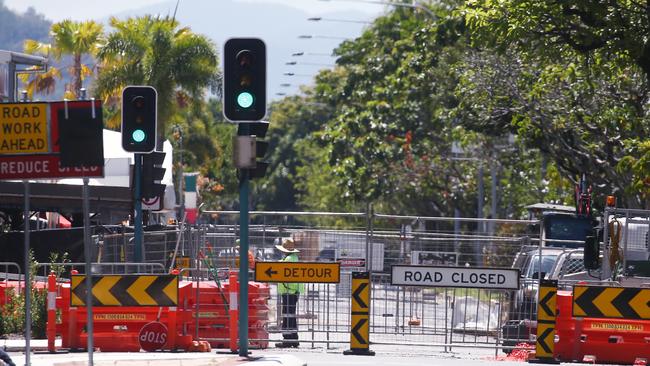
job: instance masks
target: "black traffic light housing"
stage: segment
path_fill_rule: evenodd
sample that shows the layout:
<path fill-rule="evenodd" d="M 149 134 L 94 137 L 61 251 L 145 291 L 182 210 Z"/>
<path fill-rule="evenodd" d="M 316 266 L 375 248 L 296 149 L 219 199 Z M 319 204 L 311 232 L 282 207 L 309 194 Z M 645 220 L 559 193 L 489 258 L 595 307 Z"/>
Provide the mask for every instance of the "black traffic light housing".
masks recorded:
<path fill-rule="evenodd" d="M 264 159 L 265 156 L 268 149 L 268 142 L 262 140 L 266 135 L 270 122 L 263 121 L 259 122 L 247 123 L 240 123 L 238 126 L 237 136 L 255 136 L 255 154 L 257 159 Z M 248 175 L 250 179 L 260 178 L 264 176 L 269 164 L 263 160 L 257 160 L 254 168 L 241 169 L 248 171 Z"/>
<path fill-rule="evenodd" d="M 224 73 L 223 112 L 226 119 L 233 122 L 246 121 L 258 121 L 264 118 L 266 111 L 266 45 L 261 39 L 253 38 L 231 38 L 225 42 L 223 63 Z"/>
<path fill-rule="evenodd" d="M 157 93 L 156 89 L 150 86 L 126 86 L 122 93 L 122 123 L 121 128 L 123 149 L 128 152 L 145 153 L 149 153 L 155 149 L 157 136 Z"/>
<path fill-rule="evenodd" d="M 164 176 L 166 169 L 162 167 L 162 166 L 166 153 L 154 151 L 148 154 L 142 154 L 142 166 L 141 189 L 141 198 L 150 199 L 162 196 L 165 190 L 165 185 L 160 183 Z"/>

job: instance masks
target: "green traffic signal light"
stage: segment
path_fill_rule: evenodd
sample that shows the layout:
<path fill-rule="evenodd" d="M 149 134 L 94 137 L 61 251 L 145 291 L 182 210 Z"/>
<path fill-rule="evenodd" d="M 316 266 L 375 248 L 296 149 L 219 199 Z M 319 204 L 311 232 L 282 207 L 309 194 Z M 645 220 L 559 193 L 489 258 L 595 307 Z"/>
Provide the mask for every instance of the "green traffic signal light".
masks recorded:
<path fill-rule="evenodd" d="M 238 94 L 237 99 L 237 103 L 239 107 L 244 108 L 248 108 L 252 106 L 253 104 L 254 99 L 252 94 L 248 92 L 242 92 Z"/>
<path fill-rule="evenodd" d="M 137 129 L 133 131 L 132 136 L 133 140 L 138 143 L 139 143 L 145 140 L 146 136 L 143 130 L 139 129 Z"/>
<path fill-rule="evenodd" d="M 122 146 L 125 151 L 139 153 L 148 153 L 155 150 L 157 130 L 157 92 L 152 86 L 126 86 L 122 92 L 122 123 L 121 127 L 122 139 Z"/>
<path fill-rule="evenodd" d="M 223 112 L 226 119 L 233 122 L 248 121 L 246 122 L 258 121 L 264 118 L 266 111 L 266 46 L 263 41 L 257 38 L 231 38 L 224 43 L 223 76 Z"/>

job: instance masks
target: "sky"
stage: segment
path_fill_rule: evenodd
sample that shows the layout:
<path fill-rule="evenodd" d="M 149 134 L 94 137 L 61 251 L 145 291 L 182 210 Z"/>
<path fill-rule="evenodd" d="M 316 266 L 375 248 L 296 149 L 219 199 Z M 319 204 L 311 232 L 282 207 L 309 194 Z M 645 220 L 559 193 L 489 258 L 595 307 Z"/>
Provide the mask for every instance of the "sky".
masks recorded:
<path fill-rule="evenodd" d="M 48 19 L 55 21 L 66 19 L 80 20 L 105 18 L 110 15 L 159 3 L 164 0 L 87 0 L 83 1 L 79 0 L 5 0 L 5 5 L 11 9 L 23 12 L 30 6 L 35 8 L 39 12 L 45 14 Z M 277 3 L 294 7 L 314 15 L 328 11 L 352 9 L 366 13 L 371 17 L 380 13 L 383 9 L 382 5 L 346 0 L 238 0 L 239 2 L 258 3 Z M 181 7 L 206 1 L 212 2 L 217 0 L 181 0 Z"/>
<path fill-rule="evenodd" d="M 268 51 L 268 94 L 271 99 L 279 99 L 286 95 L 301 94 L 301 86 L 311 84 L 314 76 L 320 69 L 333 66 L 335 59 L 327 56 L 344 38 L 353 38 L 360 35 L 365 24 L 347 22 L 341 23 L 341 19 L 370 21 L 386 11 L 386 5 L 368 3 L 373 0 L 180 0 L 177 19 L 183 24 L 190 26 L 195 32 L 207 35 L 219 46 L 228 38 L 238 36 L 256 36 L 266 40 Z M 6 7 L 21 13 L 31 6 L 51 21 L 57 22 L 65 19 L 106 21 L 111 15 L 135 15 L 152 8 L 164 15 L 173 13 L 176 0 L 3 0 Z M 257 22 L 254 27 L 238 21 L 238 11 L 251 12 Z M 281 12 L 290 18 L 281 19 L 282 27 L 276 27 L 280 22 L 271 14 L 281 7 L 289 7 Z M 324 22 L 306 21 L 308 16 L 324 16 Z M 315 35 L 315 39 L 298 39 L 297 35 Z M 292 58 L 295 52 L 304 52 L 303 57 Z M 220 3 L 233 7 L 224 9 Z M 327 14 L 336 14 L 334 20 Z M 287 64 L 293 61 L 298 64 L 294 65 Z M 203 12 L 212 13 L 205 16 Z"/>

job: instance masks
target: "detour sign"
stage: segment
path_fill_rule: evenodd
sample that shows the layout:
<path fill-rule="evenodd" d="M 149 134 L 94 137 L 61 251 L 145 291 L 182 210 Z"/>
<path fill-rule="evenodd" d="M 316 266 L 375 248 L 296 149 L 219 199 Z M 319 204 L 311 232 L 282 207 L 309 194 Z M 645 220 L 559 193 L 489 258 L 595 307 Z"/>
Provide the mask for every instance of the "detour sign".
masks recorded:
<path fill-rule="evenodd" d="M 48 135 L 48 103 L 20 103 L 16 104 L 0 104 L 0 154 L 25 154 L 44 153 L 49 152 Z"/>
<path fill-rule="evenodd" d="M 273 282 L 296 283 L 340 283 L 340 263 L 298 262 L 256 262 L 255 267 L 255 280 L 259 282 Z"/>

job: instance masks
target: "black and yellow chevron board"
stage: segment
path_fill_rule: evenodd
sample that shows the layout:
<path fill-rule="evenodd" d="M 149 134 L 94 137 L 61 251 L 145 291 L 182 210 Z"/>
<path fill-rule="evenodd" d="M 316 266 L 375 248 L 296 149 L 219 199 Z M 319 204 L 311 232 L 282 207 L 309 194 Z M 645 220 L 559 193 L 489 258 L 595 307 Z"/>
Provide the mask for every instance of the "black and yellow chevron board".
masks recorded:
<path fill-rule="evenodd" d="M 172 275 L 92 275 L 92 288 L 93 306 L 176 306 L 178 302 L 178 276 Z M 84 275 L 73 275 L 71 279 L 71 306 L 86 306 L 87 287 Z"/>
<path fill-rule="evenodd" d="M 650 320 L 650 289 L 644 288 L 607 287 L 599 286 L 574 286 L 572 311 L 574 317 L 614 318 L 627 319 Z"/>
<path fill-rule="evenodd" d="M 369 272 L 352 272 L 351 317 L 350 346 L 350 350 L 344 351 L 344 355 L 366 355 L 375 356 L 374 352 L 369 350 L 370 316 L 370 303 L 371 299 L 370 292 L 371 284 Z"/>
<path fill-rule="evenodd" d="M 553 361 L 556 314 L 557 281 L 549 280 L 544 280 L 540 282 L 539 295 L 539 300 L 537 310 L 538 318 L 536 336 L 536 358 L 542 362 Z"/>

